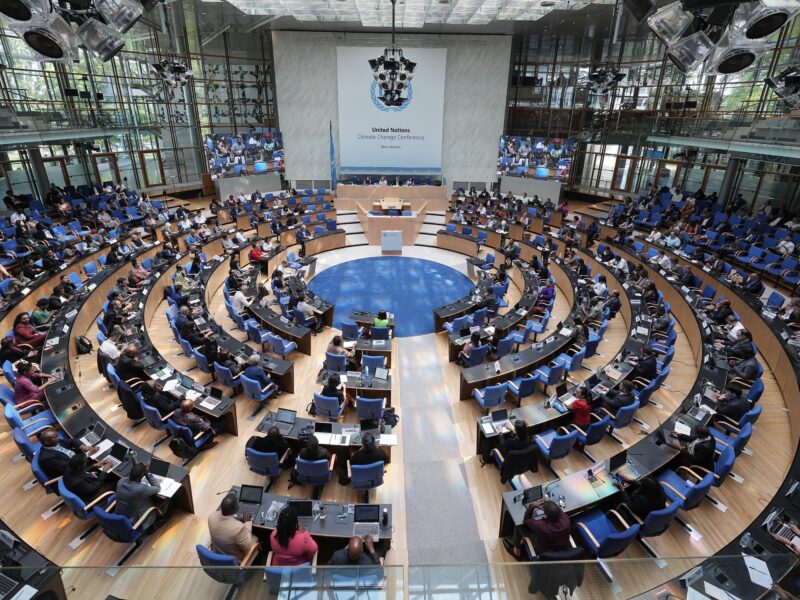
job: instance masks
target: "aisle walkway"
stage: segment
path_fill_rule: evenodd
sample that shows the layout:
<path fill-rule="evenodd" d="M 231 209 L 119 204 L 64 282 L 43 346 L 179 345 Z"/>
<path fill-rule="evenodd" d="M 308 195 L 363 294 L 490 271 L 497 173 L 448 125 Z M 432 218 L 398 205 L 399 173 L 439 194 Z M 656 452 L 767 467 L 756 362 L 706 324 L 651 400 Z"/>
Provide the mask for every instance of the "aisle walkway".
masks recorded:
<path fill-rule="evenodd" d="M 460 564 L 487 562 L 486 552 L 480 537 L 465 472 L 460 455 L 453 416 L 444 383 L 445 375 L 437 359 L 434 335 L 398 338 L 398 375 L 402 398 L 401 427 L 404 467 L 408 556 L 411 564 Z"/>

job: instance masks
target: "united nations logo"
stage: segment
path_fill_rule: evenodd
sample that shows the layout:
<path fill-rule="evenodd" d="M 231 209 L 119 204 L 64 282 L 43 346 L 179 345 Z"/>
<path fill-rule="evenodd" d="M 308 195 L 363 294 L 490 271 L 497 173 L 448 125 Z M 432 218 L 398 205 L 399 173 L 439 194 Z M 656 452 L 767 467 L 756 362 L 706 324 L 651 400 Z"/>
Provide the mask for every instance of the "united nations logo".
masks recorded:
<path fill-rule="evenodd" d="M 379 96 L 378 93 L 380 89 L 377 81 L 373 80 L 370 89 L 370 96 L 373 104 L 380 112 L 399 112 L 405 109 L 410 103 L 413 97 L 413 85 L 409 83 L 406 89 L 406 98 L 396 97 L 387 104 L 383 95 Z"/>

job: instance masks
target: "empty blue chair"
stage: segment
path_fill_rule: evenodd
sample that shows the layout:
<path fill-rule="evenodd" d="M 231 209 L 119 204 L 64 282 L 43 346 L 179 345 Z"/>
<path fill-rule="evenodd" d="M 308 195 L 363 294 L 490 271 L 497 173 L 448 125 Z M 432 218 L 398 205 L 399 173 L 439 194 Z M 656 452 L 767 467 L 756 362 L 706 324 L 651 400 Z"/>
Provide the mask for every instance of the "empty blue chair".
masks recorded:
<path fill-rule="evenodd" d="M 271 352 L 285 358 L 298 347 L 295 342 L 290 342 L 275 334 L 267 332 L 267 341 Z"/>
<path fill-rule="evenodd" d="M 338 398 L 325 396 L 314 392 L 313 398 L 313 402 L 317 416 L 326 417 L 332 420 L 338 419 L 342 414 L 344 410 L 344 403 L 340 407 Z"/>
<path fill-rule="evenodd" d="M 248 398 L 258 403 L 258 408 L 253 414 L 257 414 L 265 405 L 265 401 L 277 392 L 277 388 L 274 384 L 270 384 L 263 388 L 258 381 L 249 378 L 242 373 L 238 379 L 242 385 L 244 395 Z"/>
<path fill-rule="evenodd" d="M 243 582 L 248 573 L 246 569 L 235 568 L 240 566 L 235 557 L 218 553 L 211 550 L 197 543 L 196 548 L 199 561 L 203 567 L 203 571 L 210 577 L 217 582 L 234 586 L 228 592 L 226 597 L 230 598 L 234 597 L 234 588 Z M 249 564 L 250 561 L 246 556 L 244 564 Z M 255 552 L 253 552 L 251 557 L 255 558 Z"/>
<path fill-rule="evenodd" d="M 557 477 L 559 476 L 553 468 L 552 462 L 568 455 L 578 438 L 578 432 L 574 429 L 571 431 L 563 427 L 558 427 L 563 433 L 559 435 L 558 430 L 552 429 L 543 432 L 534 436 L 533 441 L 537 446 L 547 468 Z"/>
<path fill-rule="evenodd" d="M 362 503 L 369 503 L 369 492 L 383 484 L 384 480 L 384 461 L 377 462 L 363 465 L 353 465 L 348 461 L 348 474 L 351 478 L 351 487 L 355 490 L 363 490 L 363 494 Z"/>
<path fill-rule="evenodd" d="M 363 368 L 369 368 L 370 372 L 374 374 L 377 368 L 385 368 L 385 355 L 372 355 L 362 354 L 361 361 Z"/>
<path fill-rule="evenodd" d="M 637 400 L 631 404 L 620 408 L 615 415 L 614 415 L 604 408 L 602 407 L 598 409 L 611 417 L 611 422 L 609 428 L 609 432 L 611 433 L 616 429 L 620 429 L 629 426 L 635 416 L 636 412 L 640 406 L 640 402 Z"/>
<path fill-rule="evenodd" d="M 615 518 L 621 528 L 620 530 L 603 511 L 598 509 L 576 519 L 576 527 L 580 532 L 585 542 L 585 546 L 594 557 L 598 559 L 614 557 L 621 553 L 634 541 L 640 530 L 640 525 L 636 524 L 631 525 L 627 523 L 617 511 L 609 511 Z"/>
<path fill-rule="evenodd" d="M 451 322 L 446 322 L 444 325 L 444 329 L 450 333 L 460 334 L 461 331 L 469 328 L 470 324 L 470 320 L 468 315 L 463 315 L 465 316 L 458 317 Z"/>
<path fill-rule="evenodd" d="M 11 386 L 14 387 L 16 378 L 13 370 L 13 366 L 10 361 L 6 360 L 2 366 L 2 370 L 4 375 Z"/>
<path fill-rule="evenodd" d="M 382 419 L 383 416 L 386 399 L 382 398 L 368 398 L 356 396 L 356 410 L 358 419 L 361 421 L 368 419 Z"/>
<path fill-rule="evenodd" d="M 507 354 L 511 353 L 515 343 L 513 336 L 508 336 L 498 341 L 494 354 L 495 358 L 500 358 L 507 355 Z"/>
<path fill-rule="evenodd" d="M 121 560 L 115 564 L 120 567 L 142 544 L 145 533 L 145 527 L 152 512 L 157 511 L 156 507 L 151 507 L 147 511 L 136 523 L 132 523 L 127 517 L 107 512 L 102 508 L 96 505 L 92 509 L 99 524 L 106 536 L 113 541 L 125 544 L 134 544 L 134 547 L 125 554 Z"/>
<path fill-rule="evenodd" d="M 370 333 L 370 337 L 375 340 L 389 340 L 390 336 L 390 331 L 389 327 L 382 327 L 372 326 Z"/>
<path fill-rule="evenodd" d="M 4 409 L 4 416 L 10 428 L 18 428 L 30 435 L 40 430 L 56 424 L 57 420 L 50 410 L 41 410 L 31 415 L 32 410 L 41 408 L 45 405 L 32 401 L 19 407 L 11 403 L 5 404 Z"/>
<path fill-rule="evenodd" d="M 594 462 L 594 458 L 586 451 L 586 447 L 599 443 L 605 436 L 611 423 L 611 416 L 607 414 L 601 418 L 593 413 L 591 414 L 593 421 L 584 429 L 573 424 L 572 427 L 578 432 L 577 440 L 580 445 L 583 452 Z"/>
<path fill-rule="evenodd" d="M 364 328 L 357 325 L 354 321 L 345 319 L 340 322 L 340 327 L 342 331 L 342 335 L 344 339 L 353 340 L 359 339 L 363 336 L 364 332 Z"/>
<path fill-rule="evenodd" d="M 634 513 L 629 513 L 640 525 L 639 537 L 642 538 L 658 536 L 665 532 L 676 518 L 680 505 L 677 503 L 670 503 L 665 508 L 651 511 L 642 522 Z"/>
<path fill-rule="evenodd" d="M 325 369 L 335 372 L 343 373 L 347 371 L 347 360 L 345 355 L 332 353 L 326 351 L 325 356 L 326 356 L 325 363 Z"/>
<path fill-rule="evenodd" d="M 170 415 L 161 415 L 159 411 L 154 407 L 149 405 L 144 402 L 143 398 L 140 398 L 139 402 L 146 422 L 149 426 L 157 431 L 168 431 L 167 422 Z M 165 436 L 158 441 L 155 446 L 159 445 L 170 438 L 171 433 L 166 433 Z"/>
<path fill-rule="evenodd" d="M 467 315 L 469 324 L 471 326 L 482 326 L 486 323 L 488 312 L 488 308 L 484 307 L 475 311 L 475 312 L 470 315 Z"/>
<path fill-rule="evenodd" d="M 538 381 L 543 384 L 545 394 L 549 386 L 556 385 L 561 382 L 565 375 L 565 363 L 557 361 L 552 361 L 547 365 L 543 365 L 537 368 L 534 374 Z"/>
<path fill-rule="evenodd" d="M 689 475 L 685 478 L 669 468 L 656 477 L 664 489 L 666 495 L 670 501 L 679 504 L 681 510 L 688 511 L 698 506 L 706 496 L 714 481 L 714 476 L 711 472 L 699 480 L 687 467 L 680 467 L 677 469 Z"/>
<path fill-rule="evenodd" d="M 263 330 L 259 329 L 258 324 L 255 320 L 251 319 L 246 324 L 246 330 L 249 340 L 260 345 L 263 352 L 264 350 L 270 334 L 269 330 Z"/>
<path fill-rule="evenodd" d="M 517 405 L 521 405 L 521 399 L 533 395 L 536 390 L 537 377 L 530 373 L 516 379 L 506 382 L 507 391 L 516 397 Z"/>
<path fill-rule="evenodd" d="M 488 271 L 494 269 L 495 255 L 492 253 L 487 253 L 487 254 L 484 260 L 484 264 L 480 265 L 480 269 L 484 271 Z"/>
<path fill-rule="evenodd" d="M 505 401 L 506 387 L 506 383 L 502 383 L 500 384 L 488 386 L 482 389 L 473 389 L 473 396 L 484 411 L 486 415 L 490 409 L 500 405 Z"/>
<path fill-rule="evenodd" d="M 269 482 L 267 489 L 272 486 L 273 482 L 279 477 L 282 471 L 281 466 L 281 461 L 286 459 L 286 455 L 280 457 L 275 452 L 266 453 L 257 451 L 251 448 L 245 448 L 245 455 L 248 466 L 251 471 L 269 477 Z"/>

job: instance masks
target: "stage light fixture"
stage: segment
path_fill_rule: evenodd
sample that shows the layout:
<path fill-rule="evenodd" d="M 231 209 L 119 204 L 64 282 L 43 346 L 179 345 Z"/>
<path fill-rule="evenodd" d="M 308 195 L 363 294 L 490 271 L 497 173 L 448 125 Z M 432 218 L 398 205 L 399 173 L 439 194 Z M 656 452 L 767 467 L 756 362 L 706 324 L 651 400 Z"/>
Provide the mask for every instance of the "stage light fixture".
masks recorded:
<path fill-rule="evenodd" d="M 38 15 L 46 14 L 49 10 L 48 4 L 47 0 L 3 0 L 0 3 L 0 12 L 10 19 L 23 22 L 28 21 Z"/>
<path fill-rule="evenodd" d="M 720 74 L 731 74 L 741 71 L 750 66 L 766 51 L 766 46 L 761 42 L 753 40 L 747 40 L 744 35 L 729 27 L 723 34 L 717 43 L 713 53 L 709 59 L 709 63 L 714 71 Z"/>
<path fill-rule="evenodd" d="M 69 24 L 60 16 L 54 13 L 39 16 L 25 22 L 8 21 L 12 30 L 19 34 L 24 41 L 41 60 L 55 62 L 70 62 L 78 58 L 78 39 Z"/>
<path fill-rule="evenodd" d="M 673 3 L 661 8 L 647 19 L 648 25 L 653 32 L 658 36 L 665 45 L 670 46 L 681 39 L 681 38 L 695 19 L 694 15 L 685 11 L 682 7 L 680 2 L 673 2 Z"/>
<path fill-rule="evenodd" d="M 627 74 L 620 72 L 616 67 L 596 67 L 588 74 L 588 87 L 590 91 L 599 94 L 606 94 L 625 78 Z"/>
<path fill-rule="evenodd" d="M 668 57 L 681 72 L 686 73 L 692 70 L 705 60 L 714 48 L 714 44 L 705 32 L 700 31 L 681 39 L 668 47 Z"/>
<path fill-rule="evenodd" d="M 392 4 L 392 36 L 391 47 L 385 48 L 382 56 L 368 60 L 377 87 L 380 93 L 375 96 L 386 107 L 400 107 L 408 100 L 407 94 L 417 63 L 405 58 L 402 50 L 395 45 L 395 0 L 391 0 Z"/>
<path fill-rule="evenodd" d="M 140 18 L 143 12 L 141 4 L 131 0 L 97 0 L 96 6 L 97 10 L 109 26 L 121 33 L 127 32 Z"/>
<path fill-rule="evenodd" d="M 792 109 L 796 109 L 800 108 L 800 66 L 793 66 L 786 69 L 779 74 L 773 77 L 768 78 L 764 81 L 771 90 L 781 99 L 786 107 Z"/>
<path fill-rule="evenodd" d="M 734 18 L 734 27 L 743 33 L 747 39 L 760 39 L 770 35 L 779 29 L 800 12 L 800 2 L 785 0 L 763 0 L 756 2 L 749 2 L 741 4 L 737 9 Z"/>
<path fill-rule="evenodd" d="M 172 87 L 184 86 L 188 82 L 188 78 L 194 75 L 193 73 L 183 60 L 181 60 L 176 57 L 167 57 L 159 62 L 151 65 L 151 71 L 160 76 L 162 80 L 167 86 Z"/>
<path fill-rule="evenodd" d="M 106 25 L 95 19 L 87 19 L 77 30 L 77 34 L 86 49 L 103 62 L 106 62 L 112 58 L 121 51 L 124 46 L 124 42 L 117 32 Z"/>

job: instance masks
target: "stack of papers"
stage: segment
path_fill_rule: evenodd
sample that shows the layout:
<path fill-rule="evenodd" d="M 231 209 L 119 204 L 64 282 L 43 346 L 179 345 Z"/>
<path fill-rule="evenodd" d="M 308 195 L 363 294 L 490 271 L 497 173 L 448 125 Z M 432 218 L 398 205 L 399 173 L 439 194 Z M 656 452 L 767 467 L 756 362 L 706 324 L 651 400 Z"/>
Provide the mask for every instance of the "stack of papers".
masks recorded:
<path fill-rule="evenodd" d="M 398 442 L 396 434 L 381 434 L 379 440 L 379 445 L 391 446 L 395 446 Z"/>
<path fill-rule="evenodd" d="M 98 456 L 102 456 L 107 453 L 111 449 L 114 444 L 111 440 L 107 439 L 103 439 L 97 444 L 98 450 L 88 457 L 94 460 L 96 460 Z"/>
<path fill-rule="evenodd" d="M 162 477 L 160 481 L 159 480 L 160 488 L 159 495 L 163 497 L 171 498 L 178 490 L 181 486 L 178 482 L 170 478 L 166 477 Z"/>
<path fill-rule="evenodd" d="M 680 421 L 676 421 L 674 427 L 674 432 L 679 435 L 684 435 L 686 436 L 691 435 L 691 428 Z"/>

